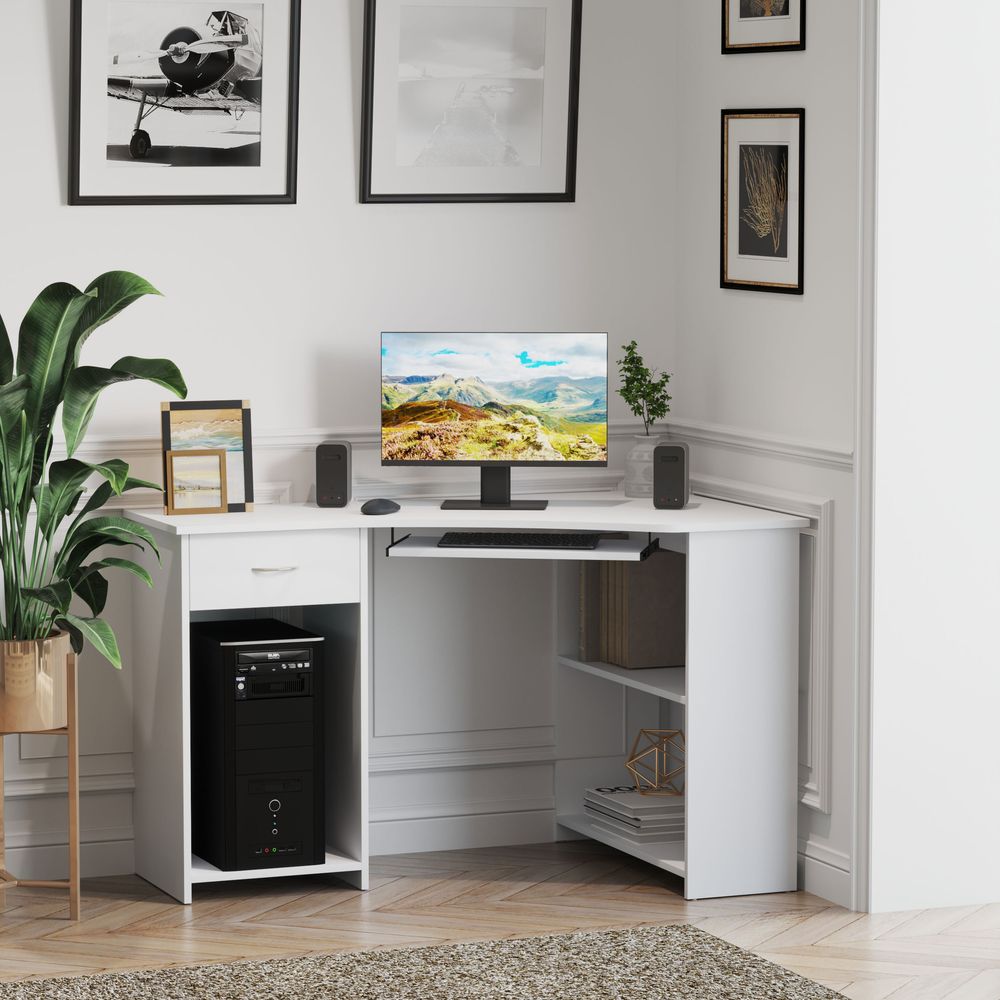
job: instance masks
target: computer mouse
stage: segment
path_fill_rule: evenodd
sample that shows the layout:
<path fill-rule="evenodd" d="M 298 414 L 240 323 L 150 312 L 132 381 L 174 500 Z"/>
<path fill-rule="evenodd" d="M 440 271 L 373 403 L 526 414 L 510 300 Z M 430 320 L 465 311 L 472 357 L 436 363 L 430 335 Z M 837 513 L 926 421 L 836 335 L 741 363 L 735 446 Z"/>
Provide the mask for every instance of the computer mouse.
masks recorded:
<path fill-rule="evenodd" d="M 394 513 L 400 511 L 400 505 L 394 501 L 382 498 L 377 498 L 366 501 L 361 508 L 361 513 L 365 515 L 384 515 Z"/>

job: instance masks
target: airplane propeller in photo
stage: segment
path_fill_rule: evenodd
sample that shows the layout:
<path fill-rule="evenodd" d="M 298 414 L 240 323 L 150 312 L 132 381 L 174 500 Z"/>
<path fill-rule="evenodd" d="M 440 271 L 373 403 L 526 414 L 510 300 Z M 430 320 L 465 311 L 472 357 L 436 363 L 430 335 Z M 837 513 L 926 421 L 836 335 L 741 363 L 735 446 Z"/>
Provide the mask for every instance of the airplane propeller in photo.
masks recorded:
<path fill-rule="evenodd" d="M 146 119 L 159 108 L 185 114 L 211 114 L 230 115 L 240 119 L 245 112 L 260 110 L 262 83 L 262 46 L 260 34 L 246 17 L 222 9 L 209 15 L 204 34 L 191 27 L 178 27 L 169 32 L 156 49 L 114 55 L 111 66 L 132 65 L 140 71 L 131 76 L 109 74 L 107 83 L 108 97 L 139 103 L 129 149 L 132 159 L 141 160 L 148 156 L 152 147 L 150 135 L 142 126 Z M 142 73 L 143 64 L 155 63 L 159 69 L 157 73 Z"/>

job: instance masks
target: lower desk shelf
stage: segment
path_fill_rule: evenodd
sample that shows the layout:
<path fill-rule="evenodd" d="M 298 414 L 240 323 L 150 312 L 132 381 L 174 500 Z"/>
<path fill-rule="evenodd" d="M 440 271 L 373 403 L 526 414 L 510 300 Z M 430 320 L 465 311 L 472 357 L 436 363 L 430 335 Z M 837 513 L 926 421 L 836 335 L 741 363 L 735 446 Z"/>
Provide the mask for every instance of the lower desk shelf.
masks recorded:
<path fill-rule="evenodd" d="M 331 874 L 361 871 L 363 866 L 359 861 L 340 854 L 326 852 L 326 861 L 321 864 L 290 866 L 277 868 L 223 871 L 196 855 L 191 856 L 191 882 L 195 884 L 308 875 Z"/>
<path fill-rule="evenodd" d="M 597 826 L 585 814 L 563 814 L 557 816 L 557 824 L 598 841 L 683 878 L 686 874 L 686 846 L 684 840 L 671 842 L 638 844 Z"/>

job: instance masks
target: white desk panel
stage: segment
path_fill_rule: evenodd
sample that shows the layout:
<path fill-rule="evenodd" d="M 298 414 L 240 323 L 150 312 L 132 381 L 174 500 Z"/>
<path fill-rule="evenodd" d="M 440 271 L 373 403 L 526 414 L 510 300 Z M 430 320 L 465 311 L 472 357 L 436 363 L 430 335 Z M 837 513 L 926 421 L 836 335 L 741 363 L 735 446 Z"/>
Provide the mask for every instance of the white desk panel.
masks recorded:
<path fill-rule="evenodd" d="M 683 511 L 655 510 L 650 499 L 629 499 L 612 492 L 584 494 L 565 494 L 551 501 L 546 511 L 477 510 L 473 511 L 441 511 L 440 500 L 404 500 L 398 513 L 379 516 L 361 515 L 361 501 L 354 501 L 344 509 L 320 508 L 312 504 L 263 505 L 248 513 L 170 516 L 150 510 L 131 510 L 127 515 L 139 523 L 167 533 L 179 535 L 215 535 L 232 533 L 301 531 L 355 528 L 440 529 L 518 528 L 534 531 L 559 530 L 628 531 L 662 533 L 689 533 L 761 530 L 808 527 L 807 519 L 698 496 Z"/>

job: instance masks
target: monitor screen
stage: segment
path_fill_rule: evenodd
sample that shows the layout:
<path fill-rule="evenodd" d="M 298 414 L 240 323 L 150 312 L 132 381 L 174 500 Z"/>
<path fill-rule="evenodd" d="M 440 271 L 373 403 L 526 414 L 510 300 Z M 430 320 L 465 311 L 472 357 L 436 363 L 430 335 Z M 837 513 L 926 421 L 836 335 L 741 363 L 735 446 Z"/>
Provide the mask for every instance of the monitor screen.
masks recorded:
<path fill-rule="evenodd" d="M 381 345 L 382 378 L 381 427 L 382 464 L 563 465 L 606 466 L 607 458 L 608 334 L 545 333 L 383 333 Z"/>

